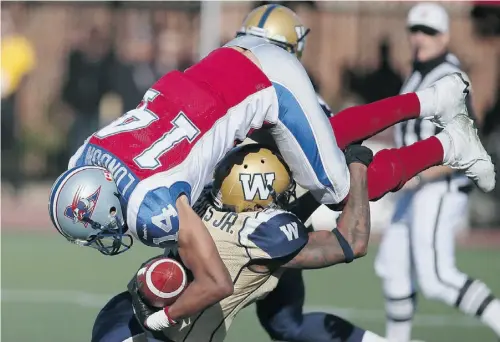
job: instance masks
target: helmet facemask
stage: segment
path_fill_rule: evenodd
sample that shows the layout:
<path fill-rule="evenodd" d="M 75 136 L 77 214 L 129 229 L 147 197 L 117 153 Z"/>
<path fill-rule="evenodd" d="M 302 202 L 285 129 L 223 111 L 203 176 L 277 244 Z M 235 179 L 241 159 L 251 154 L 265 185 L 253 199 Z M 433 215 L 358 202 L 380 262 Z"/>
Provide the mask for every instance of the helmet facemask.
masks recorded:
<path fill-rule="evenodd" d="M 297 199 L 296 194 L 296 182 L 291 178 L 290 187 L 280 194 L 277 194 L 275 190 L 273 189 L 271 185 L 267 185 L 268 190 L 269 189 L 271 197 L 273 198 L 273 202 L 267 207 L 272 207 L 287 210 L 291 207 L 291 203 L 293 203 Z"/>
<path fill-rule="evenodd" d="M 83 222 L 90 224 L 92 229 L 98 233 L 94 234 L 91 234 L 87 240 L 76 240 L 75 243 L 82 246 L 91 247 L 96 249 L 101 253 L 105 255 L 111 256 L 120 254 L 130 249 L 133 244 L 133 239 L 131 235 L 127 233 L 128 229 L 127 225 L 123 222 L 117 214 L 117 211 L 115 207 L 111 207 L 109 211 L 109 221 L 104 225 L 87 217 L 81 218 Z M 122 197 L 116 192 L 114 195 L 119 199 Z"/>

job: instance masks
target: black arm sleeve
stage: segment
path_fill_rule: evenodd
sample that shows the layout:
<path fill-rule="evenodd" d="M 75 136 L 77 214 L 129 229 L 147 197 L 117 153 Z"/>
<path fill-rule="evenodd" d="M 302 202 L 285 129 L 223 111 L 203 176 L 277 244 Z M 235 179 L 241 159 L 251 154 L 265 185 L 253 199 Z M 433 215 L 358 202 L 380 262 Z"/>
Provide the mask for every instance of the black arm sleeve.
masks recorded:
<path fill-rule="evenodd" d="M 294 215 L 298 217 L 300 221 L 305 222 L 311 216 L 313 212 L 322 205 L 314 198 L 310 192 L 306 192 L 305 194 L 296 200 L 290 210 Z"/>

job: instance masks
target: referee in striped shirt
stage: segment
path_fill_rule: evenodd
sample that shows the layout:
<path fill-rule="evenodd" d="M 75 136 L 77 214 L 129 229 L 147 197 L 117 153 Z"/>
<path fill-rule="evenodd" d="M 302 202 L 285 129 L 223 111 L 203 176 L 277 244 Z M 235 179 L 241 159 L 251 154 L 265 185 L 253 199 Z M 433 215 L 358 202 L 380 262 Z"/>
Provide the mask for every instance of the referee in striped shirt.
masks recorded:
<path fill-rule="evenodd" d="M 469 315 L 476 316 L 500 337 L 500 302 L 483 282 L 470 277 L 456 268 L 454 253 L 454 234 L 458 226 L 465 226 L 468 222 L 468 194 L 472 186 L 464 175 L 444 166 L 438 166 L 427 170 L 408 182 L 400 192 L 391 224 L 385 232 L 375 264 L 376 272 L 382 280 L 387 318 L 386 336 L 389 341 L 407 342 L 411 340 L 411 331 L 417 288 L 425 297 L 443 302 Z M 410 45 L 414 54 L 413 71 L 404 84 L 400 93 L 409 93 L 425 88 L 448 74 L 462 71 L 457 57 L 448 52 L 449 34 L 449 18 L 444 8 L 437 4 L 429 3 L 420 3 L 413 7 L 408 14 L 407 25 Z M 397 124 L 395 130 L 395 140 L 398 147 L 409 145 L 439 133 L 437 129 L 430 121 L 417 119 Z M 469 115 L 473 116 L 472 108 L 468 105 Z"/>

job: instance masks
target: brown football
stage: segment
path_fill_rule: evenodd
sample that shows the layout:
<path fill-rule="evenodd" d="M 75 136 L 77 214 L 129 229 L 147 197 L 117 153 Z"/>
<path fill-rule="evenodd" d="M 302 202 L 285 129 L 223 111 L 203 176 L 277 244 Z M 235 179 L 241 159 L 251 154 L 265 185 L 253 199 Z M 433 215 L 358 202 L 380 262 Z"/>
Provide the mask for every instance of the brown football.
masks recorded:
<path fill-rule="evenodd" d="M 187 287 L 187 276 L 184 267 L 177 261 L 173 259 L 165 257 L 161 257 L 152 260 L 137 272 L 138 289 L 140 294 L 147 303 L 152 306 L 157 308 L 161 308 L 172 305 Z"/>

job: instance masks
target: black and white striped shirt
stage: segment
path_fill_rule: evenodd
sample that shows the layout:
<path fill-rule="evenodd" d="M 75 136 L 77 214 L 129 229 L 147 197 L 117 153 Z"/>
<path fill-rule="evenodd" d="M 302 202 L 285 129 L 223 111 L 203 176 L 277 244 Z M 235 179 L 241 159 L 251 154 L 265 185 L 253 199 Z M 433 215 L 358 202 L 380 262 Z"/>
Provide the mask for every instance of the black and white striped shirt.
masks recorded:
<path fill-rule="evenodd" d="M 432 60 L 422 63 L 415 63 L 412 73 L 403 85 L 400 94 L 408 93 L 423 89 L 445 76 L 455 72 L 463 72 L 460 68 L 460 63 L 457 57 L 449 52 Z M 408 121 L 402 122 L 396 125 L 395 130 L 395 140 L 397 147 L 407 146 L 419 141 L 430 137 L 438 133 L 441 130 L 428 120 L 414 119 Z M 469 114 L 473 117 L 472 108 L 468 105 Z"/>

